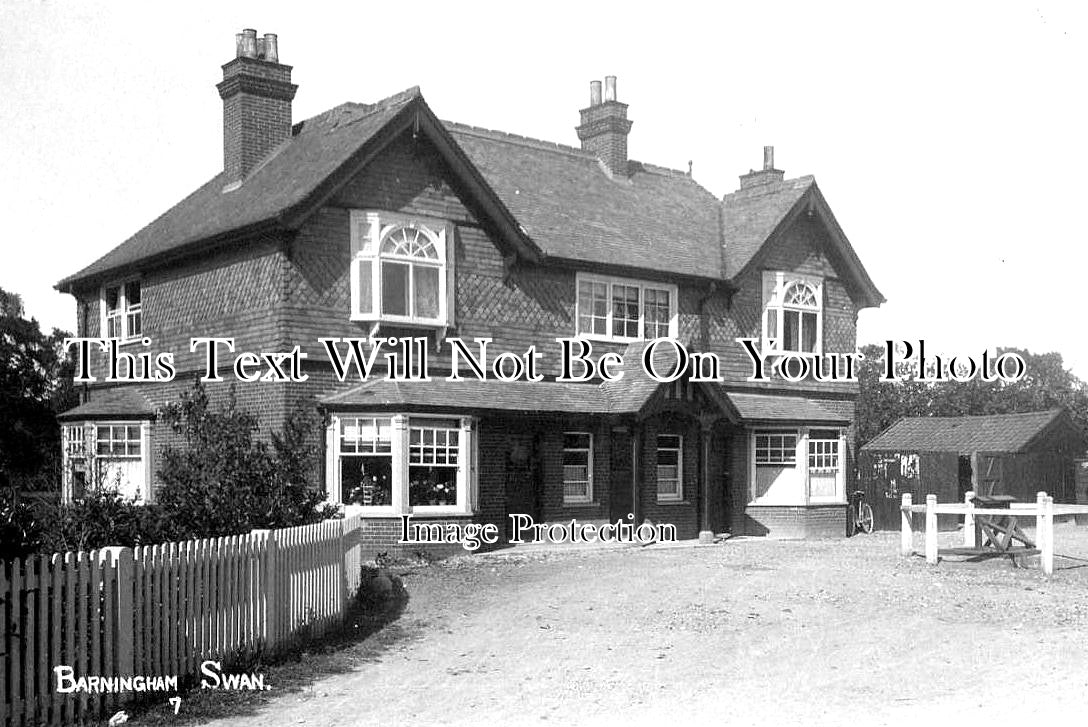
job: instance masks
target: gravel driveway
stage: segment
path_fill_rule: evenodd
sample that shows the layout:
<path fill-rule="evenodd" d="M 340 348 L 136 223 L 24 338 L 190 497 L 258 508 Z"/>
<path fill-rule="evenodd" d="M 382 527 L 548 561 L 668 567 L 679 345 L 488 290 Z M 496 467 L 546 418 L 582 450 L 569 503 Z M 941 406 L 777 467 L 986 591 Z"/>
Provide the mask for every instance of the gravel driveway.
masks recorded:
<path fill-rule="evenodd" d="M 959 718 L 1000 717 L 1004 723 L 1044 718 L 1053 724 L 1083 724 L 1088 708 L 1088 561 L 1059 558 L 1053 579 L 1001 560 L 973 563 L 947 561 L 932 569 L 920 558 L 899 559 L 897 533 L 879 533 L 845 540 L 811 542 L 735 539 L 713 546 L 530 551 L 459 558 L 428 567 L 400 569 L 411 601 L 398 620 L 349 650 L 350 670 L 320 678 L 302 691 L 270 692 L 270 701 L 252 714 L 209 723 L 220 725 L 564 724 L 663 723 L 737 725 L 943 723 Z M 1056 525 L 1057 553 L 1088 559 L 1088 527 Z"/>

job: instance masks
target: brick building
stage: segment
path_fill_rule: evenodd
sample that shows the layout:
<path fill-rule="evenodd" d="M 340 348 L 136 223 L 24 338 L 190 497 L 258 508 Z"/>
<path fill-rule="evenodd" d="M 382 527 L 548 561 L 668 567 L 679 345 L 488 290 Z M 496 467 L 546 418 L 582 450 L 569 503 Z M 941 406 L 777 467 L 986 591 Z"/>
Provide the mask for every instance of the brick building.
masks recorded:
<path fill-rule="evenodd" d="M 291 67 L 279 62 L 276 36 L 245 31 L 218 87 L 224 106 L 224 171 L 99 260 L 56 285 L 76 298 L 79 335 L 123 339 L 122 352 L 174 351 L 177 377 L 169 383 L 88 384 L 83 404 L 63 415 L 67 472 L 97 473 L 146 498 L 154 498 L 156 450 L 172 436 L 154 412 L 181 394 L 204 369 L 200 352 L 190 353 L 190 337 L 233 337 L 237 351 L 305 351 L 306 383 L 238 383 L 239 403 L 258 414 L 263 431 L 277 430 L 292 407 L 309 401 L 325 414 L 323 477 L 330 499 L 367 514 L 374 532 L 394 532 L 400 513 L 441 520 L 505 523 L 508 513 L 528 513 L 539 521 L 643 519 L 673 523 L 683 538 L 705 531 L 798 535 L 842 533 L 856 383 L 816 381 L 749 383 L 750 361 L 737 337 L 755 337 L 769 364 L 789 353 L 810 357 L 854 351 L 857 312 L 883 302 L 811 176 L 786 180 L 766 148 L 764 168 L 741 176 L 739 189 L 719 200 L 685 173 L 627 159 L 627 105 L 617 101 L 614 77 L 593 84 L 577 130 L 581 149 L 438 120 L 416 87 L 373 104 L 347 103 L 293 124 Z M 432 381 L 338 380 L 319 337 L 425 337 L 432 356 Z M 540 382 L 447 381 L 442 370 L 450 337 L 491 339 L 491 352 L 541 350 Z M 663 336 L 721 357 L 721 381 L 657 383 L 639 363 L 648 342 Z M 590 339 L 596 355 L 609 350 L 623 354 L 625 377 L 619 382 L 558 383 L 557 337 Z M 225 397 L 226 383 L 208 385 L 213 397 Z"/>

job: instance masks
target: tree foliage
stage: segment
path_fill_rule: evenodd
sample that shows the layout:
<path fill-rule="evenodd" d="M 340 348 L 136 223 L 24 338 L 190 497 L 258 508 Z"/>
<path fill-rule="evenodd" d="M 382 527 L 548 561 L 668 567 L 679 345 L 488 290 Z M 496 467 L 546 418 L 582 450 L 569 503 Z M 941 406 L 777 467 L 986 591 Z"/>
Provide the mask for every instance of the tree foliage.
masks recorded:
<path fill-rule="evenodd" d="M 212 410 L 204 387 L 198 384 L 179 401 L 164 408 L 162 418 L 185 442 L 185 447 L 163 447 L 159 475 L 163 483 L 157 498 L 177 528 L 195 538 L 247 532 L 255 528 L 279 528 L 311 523 L 337 515 L 336 507 L 324 504 L 325 490 L 314 485 L 319 453 L 311 438 L 319 423 L 312 407 L 300 407 L 288 418 L 283 432 L 271 435 L 271 446 L 255 438 L 258 423 L 253 415 L 238 409 L 233 389 L 225 406 Z"/>
<path fill-rule="evenodd" d="M 43 334 L 37 321 L 25 317 L 20 296 L 0 289 L 0 480 L 31 489 L 53 489 L 59 485 L 59 428 L 55 414 L 76 404 L 76 394 L 72 383 L 73 363 L 63 352 L 62 343 L 68 333 L 55 329 L 48 335 Z"/>

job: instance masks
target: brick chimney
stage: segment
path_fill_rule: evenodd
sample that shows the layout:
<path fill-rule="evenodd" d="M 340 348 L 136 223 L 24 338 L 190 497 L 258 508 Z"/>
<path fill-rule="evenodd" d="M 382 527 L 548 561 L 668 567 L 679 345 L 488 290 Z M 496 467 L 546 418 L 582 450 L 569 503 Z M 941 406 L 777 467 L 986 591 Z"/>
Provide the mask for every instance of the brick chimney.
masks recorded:
<path fill-rule="evenodd" d="M 292 125 L 291 103 L 297 89 L 290 81 L 292 67 L 279 63 L 277 35 L 269 33 L 259 38 L 255 29 L 247 29 L 236 35 L 236 58 L 223 66 L 223 81 L 216 86 L 224 104 L 223 124 L 224 166 L 228 188 L 234 188 L 278 145 L 290 137 Z"/>
<path fill-rule="evenodd" d="M 611 174 L 626 177 L 628 173 L 627 137 L 633 122 L 627 119 L 627 105 L 616 101 L 616 76 L 606 76 L 602 101 L 601 81 L 592 81 L 590 85 L 591 96 L 590 106 L 580 111 L 581 123 L 576 129 L 583 149 L 595 153 Z"/>
<path fill-rule="evenodd" d="M 784 171 L 780 170 L 774 168 L 774 146 L 764 146 L 764 156 L 763 169 L 758 171 L 750 170 L 750 172 L 740 176 L 740 189 L 746 189 L 759 186 L 783 181 L 784 175 Z"/>

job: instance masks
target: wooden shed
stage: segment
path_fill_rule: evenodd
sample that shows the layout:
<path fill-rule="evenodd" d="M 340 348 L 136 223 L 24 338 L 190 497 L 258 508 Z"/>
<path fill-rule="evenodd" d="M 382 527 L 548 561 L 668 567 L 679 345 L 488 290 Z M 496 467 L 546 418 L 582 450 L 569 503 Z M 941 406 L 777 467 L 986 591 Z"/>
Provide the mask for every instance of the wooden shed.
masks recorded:
<path fill-rule="evenodd" d="M 1034 501 L 1037 491 L 1046 491 L 1058 502 L 1075 503 L 1075 460 L 1084 455 L 1088 440 L 1063 408 L 1039 412 L 978 416 L 904 418 L 860 448 L 858 464 L 859 479 L 874 512 L 876 528 L 889 529 L 900 527 L 898 507 L 903 493 L 911 493 L 915 502 L 923 502 L 927 494 L 936 494 L 941 502 L 961 501 L 969 489 L 984 494 L 1006 494 L 1025 501 Z"/>

